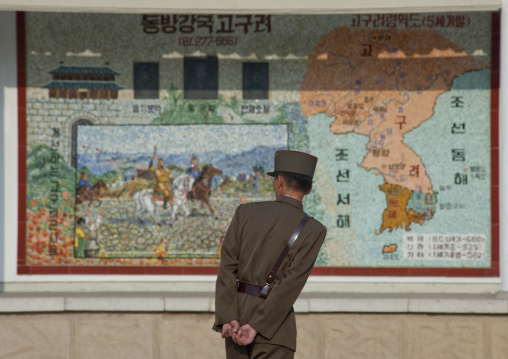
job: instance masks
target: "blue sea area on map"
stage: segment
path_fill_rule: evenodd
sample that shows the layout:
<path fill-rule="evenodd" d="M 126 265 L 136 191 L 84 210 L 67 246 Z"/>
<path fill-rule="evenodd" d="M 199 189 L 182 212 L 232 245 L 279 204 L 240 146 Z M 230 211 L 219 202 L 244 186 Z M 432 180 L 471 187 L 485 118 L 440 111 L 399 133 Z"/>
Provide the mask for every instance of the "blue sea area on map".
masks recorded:
<path fill-rule="evenodd" d="M 440 95 L 434 109 L 434 116 L 405 136 L 405 143 L 413 149 L 421 158 L 434 189 L 437 193 L 437 208 L 434 217 L 422 226 L 413 226 L 414 232 L 433 234 L 476 234 L 485 235 L 487 239 L 486 258 L 480 261 L 468 261 L 467 266 L 481 267 L 490 265 L 491 215 L 490 173 L 491 169 L 490 156 L 491 152 L 490 123 L 490 69 L 465 73 L 454 80 L 451 90 Z M 464 161 L 453 160 L 453 150 L 463 150 L 465 157 Z M 452 133 L 454 125 L 465 124 L 465 133 Z M 435 265 L 457 265 L 456 262 L 435 261 Z M 461 107 L 457 107 L 457 98 L 461 99 Z M 429 260 L 422 264 L 428 265 Z M 467 184 L 463 179 L 467 178 Z"/>
<path fill-rule="evenodd" d="M 334 119 L 322 114 L 309 118 L 308 125 L 311 151 L 318 156 L 322 169 L 320 174 L 333 178 L 317 179 L 318 189 L 322 198 L 328 232 L 327 241 L 339 241 L 340 253 L 328 253 L 329 257 L 347 266 L 454 267 L 489 267 L 491 252 L 490 147 L 490 70 L 482 70 L 464 74 L 456 79 L 449 90 L 439 95 L 434 108 L 434 115 L 404 136 L 404 142 L 420 157 L 430 179 L 437 201 L 434 216 L 425 220 L 423 225 L 412 223 L 409 230 L 400 228 L 380 233 L 383 213 L 387 207 L 386 196 L 378 187 L 384 183 L 383 177 L 374 170 L 368 171 L 360 165 L 367 152 L 368 137 L 352 133 L 335 135 L 330 130 L 330 124 Z M 487 240 L 485 258 L 481 260 L 422 260 L 404 259 L 403 239 L 408 234 L 445 235 L 484 235 Z M 349 215 L 349 228 L 339 228 L 337 222 L 338 215 Z M 387 256 L 382 253 L 383 246 L 397 245 L 396 255 Z M 336 177 L 339 172 L 349 171 L 349 181 L 338 183 Z M 453 128 L 461 128 L 465 124 L 466 133 L 453 133 Z M 347 150 L 347 159 L 341 156 Z"/>
<path fill-rule="evenodd" d="M 322 114 L 312 117 L 309 121 L 310 145 L 311 152 L 319 157 L 320 167 L 325 168 L 327 172 L 321 171 L 317 174 L 325 173 L 332 179 L 317 179 L 318 189 L 325 204 L 325 224 L 328 229 L 327 239 L 339 241 L 344 243 L 340 257 L 342 262 L 349 266 L 370 266 L 373 260 L 381 260 L 381 251 L 375 231 L 380 228 L 382 221 L 382 214 L 386 206 L 385 194 L 378 189 L 384 182 L 381 176 L 376 176 L 374 170 L 368 171 L 360 166 L 363 159 L 368 152 L 366 148 L 369 138 L 365 136 L 352 133 L 337 135 L 329 131 L 329 124 L 334 120 Z M 340 215 L 347 215 L 349 219 L 349 227 L 338 228 L 336 218 Z M 342 174 L 348 171 L 349 178 L 347 182 L 337 182 L 337 176 L 340 170 Z M 344 202 L 348 198 L 350 205 L 343 203 L 338 203 L 339 195 Z M 343 153 L 348 155 L 342 158 Z"/>

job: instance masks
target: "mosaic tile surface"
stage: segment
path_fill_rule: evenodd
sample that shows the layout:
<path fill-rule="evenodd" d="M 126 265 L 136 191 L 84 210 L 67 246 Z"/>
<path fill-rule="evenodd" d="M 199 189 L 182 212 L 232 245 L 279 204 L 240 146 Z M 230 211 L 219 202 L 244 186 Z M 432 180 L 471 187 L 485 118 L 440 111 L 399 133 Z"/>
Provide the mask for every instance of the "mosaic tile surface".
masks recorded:
<path fill-rule="evenodd" d="M 313 192 L 305 199 L 305 209 L 328 227 L 328 235 L 317 261 L 318 268 L 491 268 L 493 253 L 491 186 L 496 181 L 491 172 L 491 124 L 498 120 L 492 117 L 491 80 L 496 76 L 491 60 L 498 52 L 492 43 L 493 13 L 474 13 L 305 16 L 273 15 L 140 15 L 25 13 L 27 168 L 25 263 L 30 266 L 216 266 L 220 258 L 221 239 L 238 204 L 273 199 L 270 178 L 264 174 L 273 168 L 273 154 L 278 148 L 311 152 L 319 157 Z"/>

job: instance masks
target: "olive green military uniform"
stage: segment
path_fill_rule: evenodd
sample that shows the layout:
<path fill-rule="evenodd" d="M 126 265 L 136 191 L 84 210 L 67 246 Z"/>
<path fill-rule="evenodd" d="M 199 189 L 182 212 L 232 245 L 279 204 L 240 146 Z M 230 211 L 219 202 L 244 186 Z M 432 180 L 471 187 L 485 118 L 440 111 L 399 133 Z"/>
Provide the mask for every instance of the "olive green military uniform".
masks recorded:
<path fill-rule="evenodd" d="M 227 358 L 248 358 L 256 356 L 270 358 L 285 358 L 287 354 L 273 354 L 282 349 L 290 352 L 290 358 L 296 349 L 296 325 L 293 306 L 308 278 L 326 234 L 326 227 L 313 218 L 305 226 L 277 272 L 268 297 L 265 299 L 236 291 L 236 280 L 264 286 L 266 278 L 296 227 L 305 215 L 301 201 L 288 196 L 281 196 L 275 201 L 244 204 L 237 208 L 226 235 L 221 252 L 221 260 L 216 285 L 215 317 L 214 330 L 221 331 L 222 325 L 236 319 L 241 325 L 248 324 L 259 333 L 253 343 L 245 347 L 234 344 L 230 337 L 226 339 Z"/>

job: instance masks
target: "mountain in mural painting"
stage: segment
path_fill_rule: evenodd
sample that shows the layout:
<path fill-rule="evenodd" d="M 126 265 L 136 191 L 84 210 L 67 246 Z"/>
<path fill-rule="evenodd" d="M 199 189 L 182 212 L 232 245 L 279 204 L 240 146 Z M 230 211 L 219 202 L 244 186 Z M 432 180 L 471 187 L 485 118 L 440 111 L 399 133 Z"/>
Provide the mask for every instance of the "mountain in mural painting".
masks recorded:
<path fill-rule="evenodd" d="M 161 155 L 166 165 L 175 165 L 184 169 L 189 166 L 192 155 L 196 156 L 201 166 L 206 163 L 220 169 L 228 176 L 235 176 L 241 173 L 252 173 L 254 167 L 261 167 L 266 171 L 273 168 L 273 153 L 281 148 L 269 146 L 257 146 L 251 150 L 235 154 L 231 154 L 220 151 L 209 151 L 198 153 L 192 153 Z M 78 168 L 88 167 L 95 175 L 102 175 L 109 171 L 116 171 L 120 173 L 130 172 L 136 168 L 148 168 L 153 153 L 124 154 L 119 152 L 96 151 L 96 153 L 92 153 L 78 154 L 77 160 Z"/>

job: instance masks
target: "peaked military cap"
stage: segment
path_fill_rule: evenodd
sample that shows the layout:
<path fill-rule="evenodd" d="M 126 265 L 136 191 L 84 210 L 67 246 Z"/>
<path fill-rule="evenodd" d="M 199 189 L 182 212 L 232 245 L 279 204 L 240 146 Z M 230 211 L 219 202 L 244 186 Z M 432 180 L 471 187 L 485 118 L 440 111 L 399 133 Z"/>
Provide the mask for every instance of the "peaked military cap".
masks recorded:
<path fill-rule="evenodd" d="M 287 172 L 299 174 L 307 176 L 313 178 L 314 173 L 318 158 L 312 155 L 305 153 L 297 151 L 283 150 L 276 151 L 274 159 L 274 172 L 268 172 L 267 175 L 274 176 L 276 172 Z"/>

